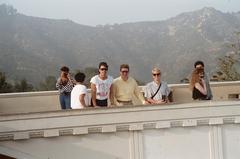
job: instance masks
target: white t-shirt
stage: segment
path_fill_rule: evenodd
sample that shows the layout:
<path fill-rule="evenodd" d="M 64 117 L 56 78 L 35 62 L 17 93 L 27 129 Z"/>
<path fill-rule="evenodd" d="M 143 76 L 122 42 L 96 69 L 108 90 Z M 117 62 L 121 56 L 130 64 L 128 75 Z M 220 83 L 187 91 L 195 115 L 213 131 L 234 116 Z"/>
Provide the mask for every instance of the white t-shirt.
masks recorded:
<path fill-rule="evenodd" d="M 85 94 L 84 101 L 85 99 L 85 103 L 87 106 L 88 102 L 87 94 L 87 90 L 86 86 L 85 86 L 81 84 L 76 84 L 78 85 L 75 85 L 71 92 L 71 108 L 74 109 L 81 109 L 85 107 L 80 103 L 80 95 Z"/>
<path fill-rule="evenodd" d="M 144 96 L 147 98 L 151 98 L 155 93 L 156 92 L 157 92 L 159 85 L 158 85 L 153 81 L 149 83 L 148 83 L 145 88 L 144 92 Z M 153 99 L 156 100 L 160 100 L 162 99 L 162 95 L 164 95 L 168 96 L 170 92 L 170 90 L 166 82 L 161 81 L 161 85 L 160 89 L 156 95 L 155 95 Z"/>
<path fill-rule="evenodd" d="M 95 75 L 95 76 L 91 78 L 90 82 L 96 85 L 96 99 L 101 100 L 107 99 L 108 97 L 109 91 L 111 86 L 113 82 L 113 78 L 111 76 L 107 76 L 107 79 L 103 80 L 99 78 L 99 75 Z"/>

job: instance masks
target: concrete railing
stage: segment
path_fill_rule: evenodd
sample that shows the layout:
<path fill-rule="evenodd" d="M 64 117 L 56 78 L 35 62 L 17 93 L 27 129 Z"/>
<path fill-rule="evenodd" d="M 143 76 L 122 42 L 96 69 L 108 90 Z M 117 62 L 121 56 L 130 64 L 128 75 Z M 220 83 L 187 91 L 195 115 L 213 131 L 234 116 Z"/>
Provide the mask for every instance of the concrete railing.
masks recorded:
<path fill-rule="evenodd" d="M 39 112 L 45 111 L 60 110 L 60 106 L 58 96 L 58 92 L 56 91 L 46 91 L 44 92 L 34 92 L 20 93 L 16 93 L 0 94 L 0 112 L 1 114 L 16 113 Z M 220 100 L 228 100 L 237 99 L 239 98 L 240 90 L 240 81 L 235 81 L 233 82 L 217 82 L 211 83 L 212 92 L 214 97 L 213 100 L 219 101 Z M 169 85 L 173 92 L 173 95 L 174 103 L 187 103 L 192 102 L 191 93 L 190 89 L 188 84 L 169 84 Z M 88 96 L 90 99 L 90 90 L 88 90 L 89 96 Z M 143 87 L 139 88 L 143 89 Z"/>
<path fill-rule="evenodd" d="M 33 113 L 21 114 L 6 114 L 0 115 L 0 153 L 12 157 L 20 159 L 68 159 L 66 158 L 77 159 L 81 158 L 88 159 L 186 159 L 239 159 L 240 153 L 239 149 L 240 145 L 239 139 L 240 129 L 239 125 L 240 121 L 240 101 L 199 101 L 193 103 L 173 104 L 169 104 L 165 106 L 158 105 L 144 106 L 131 106 L 77 110 L 55 111 Z"/>

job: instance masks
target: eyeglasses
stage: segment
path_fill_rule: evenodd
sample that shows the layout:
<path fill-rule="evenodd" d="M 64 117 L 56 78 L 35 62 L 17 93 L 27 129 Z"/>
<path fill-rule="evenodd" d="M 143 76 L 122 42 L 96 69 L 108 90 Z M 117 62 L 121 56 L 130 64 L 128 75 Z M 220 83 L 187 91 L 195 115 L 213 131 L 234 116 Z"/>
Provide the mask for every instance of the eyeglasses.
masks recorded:
<path fill-rule="evenodd" d="M 158 74 L 151 74 L 154 76 L 160 76 L 160 73 L 156 73 Z"/>
<path fill-rule="evenodd" d="M 123 73 L 128 73 L 130 71 L 120 71 Z"/>
<path fill-rule="evenodd" d="M 108 71 L 108 68 L 100 68 L 101 71 L 105 71 L 103 70 Z"/>

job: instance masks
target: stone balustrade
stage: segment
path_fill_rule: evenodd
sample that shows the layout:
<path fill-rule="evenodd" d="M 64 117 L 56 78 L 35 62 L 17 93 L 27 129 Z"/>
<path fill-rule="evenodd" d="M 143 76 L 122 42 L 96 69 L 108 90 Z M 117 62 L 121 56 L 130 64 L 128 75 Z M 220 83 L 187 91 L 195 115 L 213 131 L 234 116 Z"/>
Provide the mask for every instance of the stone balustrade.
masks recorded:
<path fill-rule="evenodd" d="M 9 113 L 17 113 L 38 112 L 47 111 L 60 110 L 60 106 L 58 98 L 58 92 L 56 91 L 46 91 L 44 92 L 34 92 L 18 93 L 14 93 L 0 94 L 0 114 Z M 211 83 L 212 92 L 214 97 L 213 100 L 218 101 L 228 100 L 239 99 L 240 89 L 240 81 L 235 81 L 233 82 L 219 82 Z M 188 84 L 171 84 L 169 85 L 173 92 L 174 103 L 187 103 L 192 102 L 191 93 L 190 89 Z M 88 90 L 89 94 L 88 96 L 90 99 L 90 90 Z M 139 88 L 143 89 L 143 87 Z"/>

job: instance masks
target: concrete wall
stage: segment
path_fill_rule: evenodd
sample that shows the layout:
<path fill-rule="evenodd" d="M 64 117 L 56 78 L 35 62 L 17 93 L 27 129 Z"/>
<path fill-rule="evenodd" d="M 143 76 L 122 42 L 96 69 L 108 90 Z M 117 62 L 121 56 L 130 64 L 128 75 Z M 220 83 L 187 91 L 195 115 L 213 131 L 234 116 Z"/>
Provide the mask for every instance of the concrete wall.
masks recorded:
<path fill-rule="evenodd" d="M 194 103 L 182 104 L 175 104 L 164 106 L 139 106 L 112 108 L 106 108 L 47 112 L 12 115 L 4 115 L 0 116 L 0 154 L 6 155 L 20 159 L 67 159 L 65 158 L 77 159 L 81 158 L 88 159 L 194 159 L 239 159 L 240 153 L 240 101 L 227 101 L 223 102 L 207 101 Z"/>
<path fill-rule="evenodd" d="M 60 110 L 60 106 L 58 96 L 58 92 L 56 91 L 47 91 L 45 92 L 38 92 L 18 93 L 0 94 L 0 112 L 1 114 L 6 113 L 20 113 L 48 111 L 56 110 Z M 238 98 L 240 93 L 240 81 L 236 81 L 234 82 L 223 82 L 211 83 L 211 87 L 213 92 L 214 99 L 212 100 L 230 100 Z M 175 104 L 176 103 L 187 103 L 192 102 L 191 93 L 189 89 L 189 85 L 187 84 L 171 84 L 169 85 L 173 91 L 173 96 Z M 89 100 L 90 98 L 90 89 L 89 91 Z M 142 86 L 141 89 L 143 88 Z"/>

